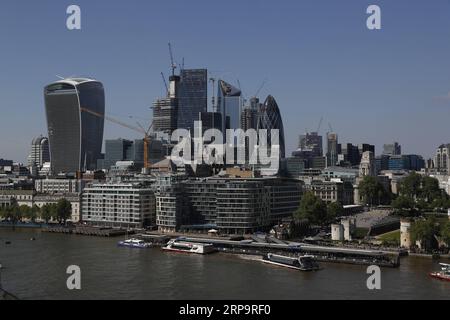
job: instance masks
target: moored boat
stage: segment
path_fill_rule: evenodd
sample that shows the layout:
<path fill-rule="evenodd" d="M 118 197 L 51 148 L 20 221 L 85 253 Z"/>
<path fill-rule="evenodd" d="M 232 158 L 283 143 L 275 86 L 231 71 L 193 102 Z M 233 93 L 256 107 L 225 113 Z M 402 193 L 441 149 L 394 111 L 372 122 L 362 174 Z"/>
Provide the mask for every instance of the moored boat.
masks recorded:
<path fill-rule="evenodd" d="M 314 256 L 306 255 L 298 257 L 289 257 L 270 253 L 263 257 L 262 261 L 265 263 L 285 267 L 301 271 L 315 271 L 321 269 L 317 263 L 314 258 Z"/>
<path fill-rule="evenodd" d="M 143 249 L 150 248 L 153 246 L 149 243 L 146 243 L 145 241 L 137 239 L 127 239 L 129 240 L 120 241 L 118 244 L 118 246 L 125 247 Z"/>
<path fill-rule="evenodd" d="M 183 253 L 201 254 L 204 255 L 212 253 L 217 251 L 217 249 L 211 244 L 204 244 L 184 242 L 175 240 L 172 240 L 167 243 L 167 245 L 162 248 L 163 250 L 168 251 Z"/>

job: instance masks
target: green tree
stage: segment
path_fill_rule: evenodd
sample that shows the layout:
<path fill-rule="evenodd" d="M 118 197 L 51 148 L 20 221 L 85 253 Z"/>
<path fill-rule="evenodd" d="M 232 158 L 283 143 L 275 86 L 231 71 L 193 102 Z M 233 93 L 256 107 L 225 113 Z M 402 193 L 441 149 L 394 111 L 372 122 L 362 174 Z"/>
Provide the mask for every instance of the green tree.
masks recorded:
<path fill-rule="evenodd" d="M 27 219 L 31 219 L 32 213 L 32 211 L 30 207 L 26 205 L 21 205 L 19 208 L 21 219 L 23 218 Z"/>
<path fill-rule="evenodd" d="M 392 207 L 402 214 L 406 214 L 404 213 L 410 214 L 414 211 L 415 205 L 415 203 L 413 199 L 407 196 L 402 195 L 392 201 Z"/>
<path fill-rule="evenodd" d="M 442 199 L 443 195 L 441 188 L 440 190 L 439 182 L 437 179 L 430 177 L 423 177 L 422 179 L 422 183 L 420 193 L 420 198 L 427 202 L 427 203 L 431 203 L 437 199 Z"/>
<path fill-rule="evenodd" d="M 413 199 L 417 198 L 420 194 L 421 192 L 422 176 L 416 173 L 417 172 L 412 172 L 412 173 L 401 181 L 399 189 L 400 193 L 400 194 Z"/>
<path fill-rule="evenodd" d="M 376 177 L 366 176 L 360 183 L 358 187 L 360 194 L 366 203 L 372 206 L 376 203 L 380 206 L 382 199 L 386 197 L 386 191 Z"/>
<path fill-rule="evenodd" d="M 411 239 L 414 244 L 417 241 L 421 241 L 423 245 L 428 244 L 432 242 L 434 236 L 439 234 L 439 227 L 434 217 L 426 220 L 421 221 L 417 221 L 411 225 Z"/>
<path fill-rule="evenodd" d="M 54 213 L 53 206 L 50 204 L 47 204 L 43 205 L 40 211 L 40 216 L 42 220 L 43 220 L 48 224 L 50 220 L 54 217 Z"/>
<path fill-rule="evenodd" d="M 326 224 L 327 220 L 327 207 L 325 203 L 321 199 L 317 197 L 311 192 L 306 192 L 303 196 L 301 200 L 299 209 L 294 213 L 294 218 L 298 221 L 304 219 L 308 220 L 310 224 L 322 225 Z"/>
<path fill-rule="evenodd" d="M 60 199 L 56 205 L 56 215 L 59 222 L 59 223 L 63 223 L 65 224 L 67 220 L 71 217 L 72 211 L 72 206 L 70 202 L 66 199 L 62 198 L 64 199 Z"/>
<path fill-rule="evenodd" d="M 344 215 L 344 207 L 338 202 L 333 202 L 327 205 L 327 221 L 328 223 L 332 223 L 335 219 Z"/>

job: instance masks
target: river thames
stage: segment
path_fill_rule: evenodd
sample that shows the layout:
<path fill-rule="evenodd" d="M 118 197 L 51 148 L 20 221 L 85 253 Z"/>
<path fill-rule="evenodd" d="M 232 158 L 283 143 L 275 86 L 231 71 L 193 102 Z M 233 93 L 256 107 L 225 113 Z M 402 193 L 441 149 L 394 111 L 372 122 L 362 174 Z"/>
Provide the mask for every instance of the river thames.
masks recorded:
<path fill-rule="evenodd" d="M 117 247 L 116 242 L 121 239 L 107 238 L 95 238 L 78 236 L 42 233 L 38 230 L 15 230 L 0 228 L 0 262 L 3 266 L 2 273 L 3 288 L 22 299 L 122 299 L 126 300 L 159 299 L 206 300 L 212 299 L 229 300 L 241 299 L 260 300 L 283 299 L 289 300 L 320 299 L 450 299 L 450 283 L 430 279 L 428 273 L 439 269 L 438 262 L 430 259 L 424 259 L 407 257 L 402 259 L 400 269 L 382 269 L 381 290 L 371 291 L 367 289 L 367 280 L 366 267 L 360 266 L 321 263 L 322 270 L 312 273 L 305 273 L 272 266 L 233 255 L 217 254 L 206 256 L 188 255 L 164 252 L 159 249 L 140 250 Z M 78 265 L 81 269 L 81 290 L 71 291 L 67 289 L 66 283 L 68 276 L 65 271 L 69 265 Z M 11 245 L 6 245 L 5 241 L 10 241 Z"/>

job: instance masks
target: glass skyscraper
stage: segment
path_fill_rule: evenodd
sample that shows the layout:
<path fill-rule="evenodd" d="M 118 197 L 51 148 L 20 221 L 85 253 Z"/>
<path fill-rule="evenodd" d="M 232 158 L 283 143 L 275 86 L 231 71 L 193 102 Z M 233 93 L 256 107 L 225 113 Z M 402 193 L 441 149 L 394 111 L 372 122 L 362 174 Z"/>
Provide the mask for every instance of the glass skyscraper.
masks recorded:
<path fill-rule="evenodd" d="M 92 170 L 96 168 L 97 160 L 101 158 L 101 153 L 104 129 L 104 118 L 82 111 L 85 109 L 103 116 L 105 112 L 105 96 L 103 84 L 95 80 L 82 78 L 69 78 L 46 86 L 44 90 L 45 104 L 48 128 L 50 148 L 51 166 L 53 174 L 64 173 L 74 173 L 79 171 Z"/>
<path fill-rule="evenodd" d="M 242 95 L 241 91 L 228 83 L 220 79 L 219 84 L 218 97 L 217 99 L 219 111 L 222 115 L 222 132 L 225 134 L 227 127 L 225 122 L 228 117 L 229 119 L 229 129 L 240 129 L 241 126 L 240 121 L 242 108 L 241 107 L 241 101 L 242 103 L 241 95 Z"/>
<path fill-rule="evenodd" d="M 194 128 L 194 121 L 198 121 L 201 113 L 203 112 L 207 112 L 207 105 L 208 93 L 207 88 L 208 84 L 207 73 L 207 69 L 182 69 L 180 75 L 179 94 L 177 95 L 179 98 L 177 122 L 177 129 L 186 129 L 192 131 Z"/>
<path fill-rule="evenodd" d="M 271 134 L 270 130 L 275 129 L 279 130 L 280 159 L 285 159 L 285 143 L 284 128 L 282 119 L 280 111 L 276 101 L 273 96 L 268 96 L 265 102 L 261 108 L 258 118 L 258 130 L 264 129 L 268 130 L 267 134 L 269 139 L 269 148 L 271 144 Z"/>

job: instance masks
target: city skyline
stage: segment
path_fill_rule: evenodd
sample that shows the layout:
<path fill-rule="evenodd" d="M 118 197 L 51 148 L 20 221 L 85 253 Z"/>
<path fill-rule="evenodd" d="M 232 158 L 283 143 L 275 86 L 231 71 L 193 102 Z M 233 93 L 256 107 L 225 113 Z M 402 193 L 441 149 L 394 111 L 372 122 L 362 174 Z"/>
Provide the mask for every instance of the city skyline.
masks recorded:
<path fill-rule="evenodd" d="M 67 31 L 65 24 L 67 2 L 46 1 L 31 3 L 6 1 L 0 16 L 0 37 L 4 44 L 0 62 L 1 108 L 8 111 L 8 119 L 0 128 L 0 133 L 10 138 L 3 142 L 0 157 L 26 163 L 31 141 L 40 134 L 47 136 L 44 104 L 42 90 L 46 84 L 56 81 L 56 76 L 89 75 L 105 84 L 107 114 L 134 122 L 130 117 L 151 119 L 150 107 L 155 99 L 164 96 L 164 86 L 160 76 L 161 70 L 168 75 L 170 63 L 166 42 L 173 42 L 177 63 L 186 57 L 186 68 L 207 68 L 213 75 L 235 85 L 239 79 L 245 97 L 249 100 L 264 80 L 269 79 L 260 96 L 261 100 L 270 93 L 276 97 L 284 122 L 288 155 L 297 148 L 298 138 L 305 130 L 314 131 L 321 116 L 339 133 L 339 143 L 368 143 L 376 145 L 377 154 L 381 154 L 383 145 L 397 141 L 402 145 L 404 154 L 416 153 L 428 158 L 433 156 L 438 146 L 449 141 L 445 120 L 450 114 L 450 63 L 447 58 L 450 50 L 450 22 L 445 14 L 450 8 L 449 2 L 436 1 L 425 8 L 420 1 L 376 2 L 382 9 L 382 30 L 370 31 L 365 27 L 367 1 L 353 1 L 337 4 L 327 0 L 319 3 L 286 1 L 278 3 L 239 4 L 233 14 L 224 15 L 219 4 L 202 1 L 187 4 L 180 1 L 170 3 L 115 3 L 78 1 L 83 15 L 82 31 Z M 140 136 L 106 122 L 104 139 L 124 138 L 133 140 Z M 263 23 L 265 17 L 283 18 L 275 25 Z M 216 37 L 222 32 L 237 34 L 237 37 Z M 262 18 L 261 23 L 248 24 L 252 17 Z M 327 130 L 322 128 L 323 137 Z"/>

